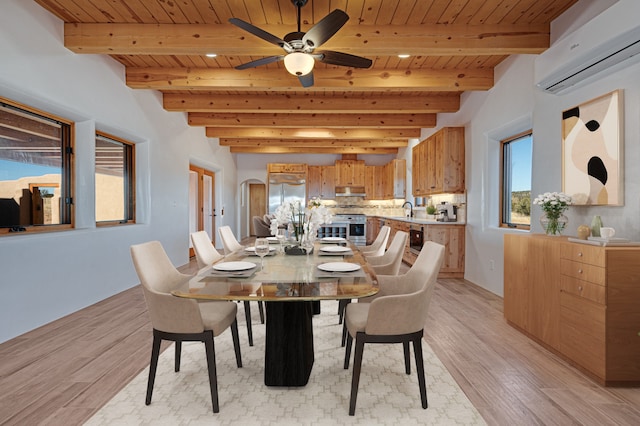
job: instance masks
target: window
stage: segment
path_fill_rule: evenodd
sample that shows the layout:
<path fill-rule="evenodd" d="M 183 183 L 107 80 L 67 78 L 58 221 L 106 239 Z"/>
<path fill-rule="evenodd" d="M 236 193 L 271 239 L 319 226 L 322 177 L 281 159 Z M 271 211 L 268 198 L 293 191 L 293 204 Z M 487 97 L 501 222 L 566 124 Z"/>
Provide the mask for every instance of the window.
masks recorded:
<path fill-rule="evenodd" d="M 72 166 L 72 123 L 42 112 L 18 104 L 0 97 L 0 233 L 29 231 L 34 230 L 49 230 L 62 227 L 71 227 L 73 198 L 72 187 L 73 175 Z"/>
<path fill-rule="evenodd" d="M 135 191 L 134 180 L 134 147 L 132 143 L 113 136 L 98 132 L 96 135 L 95 148 L 95 207 L 96 223 L 101 224 L 130 223 L 134 221 Z"/>
<path fill-rule="evenodd" d="M 530 229 L 531 187 L 532 149 L 532 131 L 525 132 L 501 141 L 502 163 L 501 178 L 501 226 L 506 227 L 524 229 Z"/>

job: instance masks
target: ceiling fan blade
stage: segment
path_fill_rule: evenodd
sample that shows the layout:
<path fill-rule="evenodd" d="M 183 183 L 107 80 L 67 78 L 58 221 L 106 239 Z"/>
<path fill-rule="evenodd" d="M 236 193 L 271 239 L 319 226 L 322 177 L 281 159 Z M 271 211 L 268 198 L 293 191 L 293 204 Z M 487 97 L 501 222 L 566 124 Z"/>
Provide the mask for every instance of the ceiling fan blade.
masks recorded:
<path fill-rule="evenodd" d="M 313 26 L 303 37 L 302 42 L 307 46 L 313 49 L 318 47 L 328 40 L 330 38 L 348 21 L 349 17 L 345 12 L 339 9 L 336 9 L 330 13 Z"/>
<path fill-rule="evenodd" d="M 252 61 L 245 63 L 235 67 L 238 70 L 242 70 L 259 66 L 268 64 L 279 61 L 284 59 L 285 55 L 278 55 L 274 56 L 271 56 Z"/>
<path fill-rule="evenodd" d="M 318 52 L 320 56 L 318 59 L 321 62 L 329 64 L 349 67 L 358 68 L 369 68 L 372 64 L 372 60 L 359 56 L 333 51 L 324 51 Z"/>
<path fill-rule="evenodd" d="M 279 47 L 284 48 L 286 46 L 291 49 L 294 49 L 287 42 L 274 35 L 263 30 L 247 22 L 237 18 L 230 18 L 229 22 L 234 25 L 272 44 L 278 45 Z"/>
<path fill-rule="evenodd" d="M 302 86 L 306 88 L 309 87 L 313 86 L 314 82 L 314 80 L 313 71 L 312 71 L 305 75 L 298 76 L 298 78 Z"/>

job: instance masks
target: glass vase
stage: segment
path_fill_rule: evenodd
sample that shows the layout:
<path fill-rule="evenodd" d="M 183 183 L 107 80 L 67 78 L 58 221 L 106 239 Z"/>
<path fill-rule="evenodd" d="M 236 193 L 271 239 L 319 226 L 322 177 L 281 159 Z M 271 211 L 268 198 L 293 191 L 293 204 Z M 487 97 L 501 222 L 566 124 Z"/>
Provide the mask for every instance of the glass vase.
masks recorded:
<path fill-rule="evenodd" d="M 544 231 L 548 235 L 553 236 L 557 236 L 561 235 L 565 228 L 568 222 L 568 218 L 564 215 L 554 216 L 547 216 L 544 212 L 540 218 L 540 222 Z"/>

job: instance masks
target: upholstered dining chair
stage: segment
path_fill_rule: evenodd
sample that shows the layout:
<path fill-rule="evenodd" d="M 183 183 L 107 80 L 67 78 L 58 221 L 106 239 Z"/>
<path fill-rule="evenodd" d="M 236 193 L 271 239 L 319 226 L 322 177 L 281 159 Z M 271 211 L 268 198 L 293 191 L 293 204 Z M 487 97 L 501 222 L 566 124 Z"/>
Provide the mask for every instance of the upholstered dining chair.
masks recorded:
<path fill-rule="evenodd" d="M 397 231 L 394 236 L 392 241 L 387 250 L 382 256 L 372 256 L 366 258 L 367 262 L 372 268 L 377 275 L 397 275 L 399 272 L 403 257 L 404 251 L 409 234 L 403 231 Z"/>
<path fill-rule="evenodd" d="M 410 374 L 410 350 L 409 343 L 413 343 L 422 406 L 425 410 L 428 406 L 422 348 L 423 331 L 427 319 L 428 307 L 443 260 L 445 247 L 428 240 L 424 245 L 415 263 L 405 274 L 393 276 L 378 276 L 379 292 L 375 295 L 365 299 L 361 302 L 349 304 L 346 309 L 345 322 L 348 333 L 345 353 L 344 368 L 348 369 L 353 337 L 356 341 L 349 410 L 349 415 L 354 415 L 362 363 L 364 343 L 403 343 L 406 374 Z"/>
<path fill-rule="evenodd" d="M 408 233 L 401 231 L 396 231 L 387 251 L 382 256 L 366 257 L 366 261 L 377 275 L 398 275 L 403 257 L 405 247 L 408 237 Z M 345 306 L 352 302 L 348 299 L 342 299 L 339 303 L 339 325 L 343 320 Z M 343 328 L 342 345 L 343 347 L 346 341 L 346 329 Z"/>
<path fill-rule="evenodd" d="M 197 264 L 200 269 L 210 265 L 225 257 L 217 251 L 213 245 L 207 231 L 199 231 L 192 233 L 190 235 L 196 257 Z M 244 301 L 245 315 L 247 327 L 249 345 L 253 347 L 253 342 L 251 316 L 251 311 L 249 301 Z M 262 302 L 258 302 L 261 323 L 264 324 L 264 311 Z"/>
<path fill-rule="evenodd" d="M 240 349 L 236 316 L 237 308 L 235 302 L 215 301 L 198 304 L 196 300 L 181 298 L 171 295 L 170 291 L 192 277 L 181 273 L 172 264 L 159 241 L 152 241 L 145 243 L 131 246 L 131 255 L 135 269 L 141 282 L 153 331 L 153 341 L 145 405 L 151 404 L 154 383 L 162 339 L 175 342 L 175 371 L 179 372 L 182 341 L 202 341 L 205 346 L 213 412 L 219 412 L 214 342 L 214 338 L 227 329 L 231 328 L 237 366 L 242 367 L 241 353 Z"/>
<path fill-rule="evenodd" d="M 388 240 L 390 233 L 390 227 L 384 224 L 380 229 L 376 238 L 371 245 L 364 246 L 359 249 L 362 254 L 366 257 L 373 257 L 382 256 L 385 252 Z"/>
<path fill-rule="evenodd" d="M 244 246 L 239 243 L 230 227 L 225 225 L 218 228 L 219 235 L 220 235 L 224 250 L 224 254 L 227 255 L 244 248 Z"/>

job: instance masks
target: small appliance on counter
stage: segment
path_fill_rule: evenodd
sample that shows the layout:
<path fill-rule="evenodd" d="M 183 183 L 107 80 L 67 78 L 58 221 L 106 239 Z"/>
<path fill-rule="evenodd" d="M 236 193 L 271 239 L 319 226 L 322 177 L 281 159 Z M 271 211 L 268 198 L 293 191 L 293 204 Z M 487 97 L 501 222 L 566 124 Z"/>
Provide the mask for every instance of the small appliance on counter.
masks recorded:
<path fill-rule="evenodd" d="M 454 205 L 448 202 L 443 202 L 437 205 L 437 216 L 436 220 L 442 222 L 453 222 L 457 221 L 457 206 Z"/>

